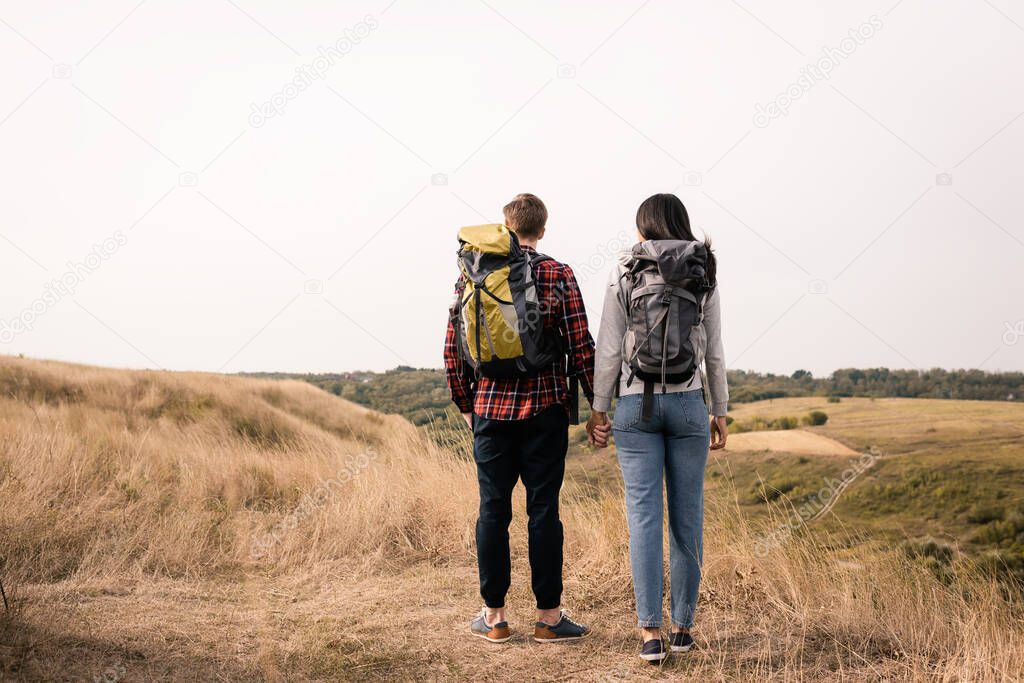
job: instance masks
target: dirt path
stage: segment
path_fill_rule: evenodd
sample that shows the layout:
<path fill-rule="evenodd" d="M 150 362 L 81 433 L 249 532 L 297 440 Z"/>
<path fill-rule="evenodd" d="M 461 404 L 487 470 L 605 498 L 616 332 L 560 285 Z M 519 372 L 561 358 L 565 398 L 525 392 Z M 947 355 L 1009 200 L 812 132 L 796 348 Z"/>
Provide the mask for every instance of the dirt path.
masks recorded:
<path fill-rule="evenodd" d="M 467 635 L 467 622 L 479 607 L 473 567 L 421 562 L 386 576 L 348 577 L 342 568 L 303 577 L 252 577 L 218 582 L 150 581 L 131 586 L 61 584 L 23 591 L 25 609 L 13 638 L 5 637 L 0 659 L 13 680 L 89 680 L 113 673 L 116 681 L 198 681 L 391 680 L 584 681 L 750 679 L 754 671 L 766 675 L 786 664 L 777 654 L 796 633 L 754 626 L 765 619 L 764 606 L 744 606 L 707 595 L 696 638 L 700 648 L 657 667 L 639 661 L 635 654 L 637 644 L 630 601 L 590 605 L 574 613 L 594 627 L 594 635 L 577 644 L 539 645 L 530 639 L 532 613 L 525 557 L 516 557 L 510 606 L 515 638 L 506 645 L 492 645 Z M 836 655 L 824 639 L 817 648 L 812 635 L 800 655 L 809 681 L 829 671 L 826 661 Z M 567 580 L 567 595 L 587 595 L 587 588 Z"/>
<path fill-rule="evenodd" d="M 622 609 L 604 608 L 576 614 L 598 627 L 591 639 L 572 645 L 541 645 L 533 642 L 530 603 L 518 594 L 511 615 L 516 636 L 507 645 L 492 645 L 467 635 L 468 621 L 479 607 L 473 569 L 418 565 L 398 575 L 334 581 L 252 580 L 236 585 L 214 584 L 193 585 L 171 581 L 141 584 L 124 591 L 96 586 L 31 591 L 31 607 L 25 612 L 14 643 L 0 649 L 0 659 L 17 680 L 89 680 L 113 671 L 118 681 L 455 680 L 630 680 L 663 678 L 668 671 L 680 672 L 712 655 L 706 650 L 659 669 L 636 661 L 628 617 Z"/>

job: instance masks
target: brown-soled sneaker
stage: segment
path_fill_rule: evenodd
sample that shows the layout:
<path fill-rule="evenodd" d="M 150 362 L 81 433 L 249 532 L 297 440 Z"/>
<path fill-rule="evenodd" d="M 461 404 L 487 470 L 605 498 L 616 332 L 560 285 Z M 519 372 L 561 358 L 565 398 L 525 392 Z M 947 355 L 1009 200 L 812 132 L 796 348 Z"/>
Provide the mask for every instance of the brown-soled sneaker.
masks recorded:
<path fill-rule="evenodd" d="M 483 609 L 476 618 L 473 619 L 470 626 L 471 633 L 492 643 L 504 643 L 511 639 L 511 632 L 506 621 L 498 622 L 492 625 L 488 625 L 486 619 L 486 609 Z"/>
<path fill-rule="evenodd" d="M 540 621 L 535 622 L 534 641 L 544 644 L 579 640 L 590 634 L 590 629 L 585 625 L 576 623 L 569 618 L 566 611 L 562 609 L 560 619 L 555 625 L 550 625 Z"/>

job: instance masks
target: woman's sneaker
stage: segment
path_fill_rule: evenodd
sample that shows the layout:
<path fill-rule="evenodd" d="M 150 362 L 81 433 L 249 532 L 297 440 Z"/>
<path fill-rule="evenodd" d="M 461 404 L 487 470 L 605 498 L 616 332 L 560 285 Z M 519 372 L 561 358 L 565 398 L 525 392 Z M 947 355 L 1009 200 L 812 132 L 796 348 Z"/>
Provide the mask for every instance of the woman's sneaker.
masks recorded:
<path fill-rule="evenodd" d="M 477 617 L 471 622 L 470 629 L 472 634 L 493 643 L 504 643 L 511 639 L 511 633 L 507 622 L 503 621 L 490 625 L 487 624 L 486 615 L 486 609 L 483 609 Z"/>
<path fill-rule="evenodd" d="M 669 655 L 661 638 L 656 638 L 649 640 L 641 642 L 640 658 L 645 661 L 653 663 L 658 663 L 666 659 Z"/>
<path fill-rule="evenodd" d="M 534 640 L 539 643 L 553 643 L 579 640 L 590 634 L 590 630 L 587 626 L 572 621 L 568 616 L 566 610 L 561 610 L 560 619 L 554 626 L 541 621 L 535 623 Z"/>
<path fill-rule="evenodd" d="M 671 635 L 670 646 L 672 652 L 686 652 L 690 651 L 694 644 L 694 642 L 691 636 L 688 632 L 673 632 Z"/>

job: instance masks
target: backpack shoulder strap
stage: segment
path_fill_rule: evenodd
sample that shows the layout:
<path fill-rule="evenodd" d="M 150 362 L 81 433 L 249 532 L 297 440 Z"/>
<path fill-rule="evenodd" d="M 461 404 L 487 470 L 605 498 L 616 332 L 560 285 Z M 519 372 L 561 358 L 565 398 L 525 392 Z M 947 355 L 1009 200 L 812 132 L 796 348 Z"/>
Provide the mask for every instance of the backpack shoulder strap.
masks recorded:
<path fill-rule="evenodd" d="M 630 295 L 633 285 L 633 278 L 630 269 L 623 269 L 616 279 L 614 285 L 617 289 L 617 297 L 620 305 L 626 313 L 628 318 L 630 303 Z"/>
<path fill-rule="evenodd" d="M 539 252 L 534 252 L 530 257 L 531 266 L 536 267 L 537 264 L 548 262 L 559 264 L 559 262 L 554 258 Z M 560 301 L 564 299 L 564 292 L 565 286 L 563 278 L 559 278 L 556 285 L 558 297 Z"/>
<path fill-rule="evenodd" d="M 716 289 L 717 283 L 712 284 L 705 284 L 704 290 L 698 300 L 699 321 L 702 323 L 704 319 L 704 308 Z"/>
<path fill-rule="evenodd" d="M 464 304 L 464 298 L 467 285 L 467 280 L 464 275 L 460 275 L 455 284 L 452 302 L 449 308 L 452 318 L 458 317 Z"/>
<path fill-rule="evenodd" d="M 530 257 L 531 264 L 535 264 L 548 261 L 555 261 L 555 259 L 545 254 L 538 252 L 534 252 Z"/>

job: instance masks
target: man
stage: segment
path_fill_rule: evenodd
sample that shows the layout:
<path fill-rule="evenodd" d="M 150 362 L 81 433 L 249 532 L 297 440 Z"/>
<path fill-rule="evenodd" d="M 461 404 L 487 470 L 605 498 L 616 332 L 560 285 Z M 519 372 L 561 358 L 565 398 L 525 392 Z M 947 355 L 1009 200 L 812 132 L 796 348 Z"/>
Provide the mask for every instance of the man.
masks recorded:
<path fill-rule="evenodd" d="M 457 325 L 449 319 L 444 354 L 447 380 L 451 396 L 473 433 L 480 497 L 476 535 L 480 590 L 486 606 L 471 624 L 471 633 L 494 643 L 506 642 L 511 638 L 504 601 L 512 578 L 508 529 L 512 516 L 511 494 L 520 476 L 527 491 L 529 555 L 537 613 L 534 634 L 536 642 L 553 643 L 577 640 L 589 634 L 588 628 L 571 620 L 560 607 L 562 590 L 563 530 L 559 515 L 559 495 L 563 480 L 568 440 L 569 400 L 566 365 L 579 380 L 587 400 L 592 403 L 595 345 L 589 331 L 582 296 L 571 268 L 550 258 L 534 261 L 536 285 L 545 332 L 560 336 L 567 354 L 531 377 L 514 379 L 478 378 L 460 353 Z M 532 194 L 519 194 L 504 208 L 505 224 L 529 256 L 536 256 L 537 242 L 544 237 L 548 211 L 542 201 Z M 605 440 L 610 426 L 588 424 L 588 431 Z"/>

